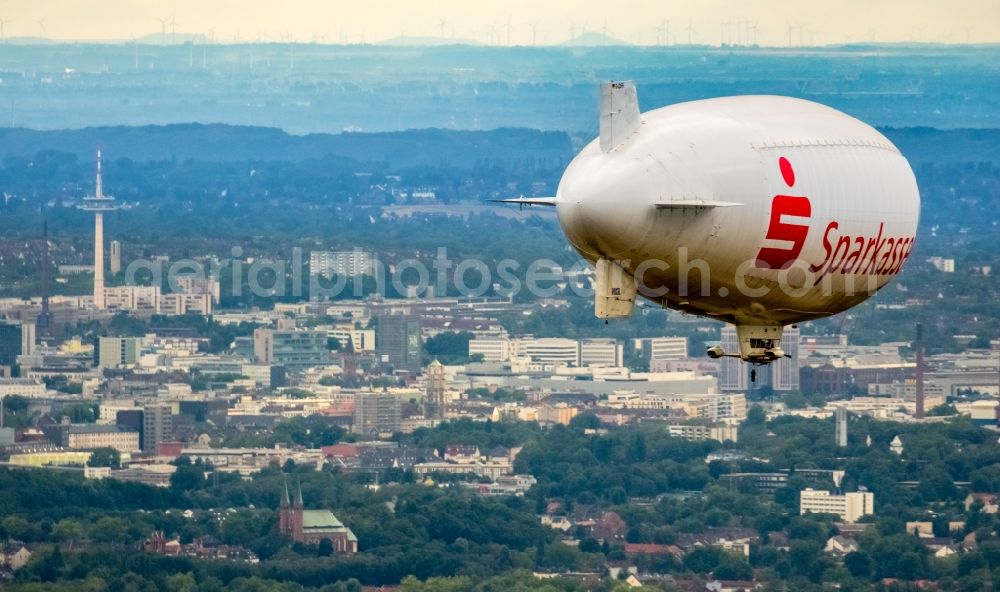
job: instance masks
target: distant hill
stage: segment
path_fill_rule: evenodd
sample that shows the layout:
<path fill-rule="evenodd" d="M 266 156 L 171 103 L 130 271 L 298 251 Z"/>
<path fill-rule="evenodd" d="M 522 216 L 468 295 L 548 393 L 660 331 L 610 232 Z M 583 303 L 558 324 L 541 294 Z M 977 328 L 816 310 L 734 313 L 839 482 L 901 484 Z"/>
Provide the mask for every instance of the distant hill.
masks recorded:
<path fill-rule="evenodd" d="M 1000 129 L 964 129 L 942 130 L 926 127 L 914 127 L 910 128 L 889 128 L 879 130 L 888 137 L 913 164 L 925 162 L 944 163 L 967 162 L 992 162 L 1000 163 Z"/>
<path fill-rule="evenodd" d="M 596 47 L 619 46 L 626 46 L 631 44 L 603 33 L 588 31 L 580 34 L 560 44 L 561 46 L 574 47 Z"/>
<path fill-rule="evenodd" d="M 182 33 L 153 33 L 137 38 L 135 41 L 141 44 L 154 45 L 181 45 L 186 43 L 201 44 L 209 43 L 208 37 L 202 34 Z"/>
<path fill-rule="evenodd" d="M 573 141 L 567 133 L 513 128 L 479 131 L 425 129 L 396 132 L 291 135 L 279 129 L 217 124 L 175 124 L 162 126 L 114 127 L 95 127 L 72 130 L 35 130 L 19 128 L 0 128 L 0 159 L 12 156 L 30 157 L 45 149 L 71 153 L 82 161 L 91 161 L 98 146 L 113 160 L 127 158 L 135 161 L 194 160 L 213 162 L 259 161 L 297 161 L 333 156 L 352 159 L 361 163 L 385 163 L 395 168 L 419 165 L 469 167 L 498 160 L 535 160 L 544 165 L 567 163 L 574 155 Z M 1000 159 L 1000 129 L 966 129 L 944 130 L 922 127 L 881 129 L 915 165 L 925 162 L 980 162 Z"/>
<path fill-rule="evenodd" d="M 91 161 L 98 145 L 109 159 L 127 158 L 135 161 L 182 160 L 190 159 L 213 162 L 240 161 L 299 161 L 330 156 L 349 158 L 363 163 L 384 162 L 395 168 L 419 165 L 468 167 L 501 159 L 516 160 L 537 160 L 541 164 L 567 163 L 573 156 L 571 140 L 566 133 L 509 128 L 486 131 L 463 131 L 436 129 L 412 130 L 399 132 L 290 135 L 280 129 L 216 124 L 177 124 L 165 126 L 105 127 L 46 131 L 17 128 L 0 128 L 0 159 L 12 156 L 32 156 L 43 150 L 55 150 L 74 154 L 82 161 Z"/>
<path fill-rule="evenodd" d="M 376 45 L 395 46 L 440 46 L 463 45 L 480 45 L 480 43 L 472 39 L 462 38 L 447 38 L 428 36 L 399 36 L 377 42 Z"/>

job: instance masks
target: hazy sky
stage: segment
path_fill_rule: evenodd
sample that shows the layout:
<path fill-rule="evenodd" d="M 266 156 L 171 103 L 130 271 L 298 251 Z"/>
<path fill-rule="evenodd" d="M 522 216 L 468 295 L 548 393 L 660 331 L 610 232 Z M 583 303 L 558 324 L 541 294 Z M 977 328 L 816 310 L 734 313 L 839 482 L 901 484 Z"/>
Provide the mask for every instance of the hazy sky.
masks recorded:
<path fill-rule="evenodd" d="M 558 0 L 139 0 L 0 0 L 0 15 L 6 36 L 43 36 L 60 39 L 111 40 L 128 39 L 162 31 L 211 35 L 220 42 L 266 40 L 373 42 L 400 35 L 441 37 L 442 23 L 445 37 L 471 38 L 487 44 L 551 44 L 565 41 L 573 30 L 603 31 L 627 42 L 651 44 L 667 40 L 665 31 L 656 28 L 669 20 L 669 41 L 704 43 L 718 45 L 721 40 L 742 44 L 756 36 L 759 45 L 788 45 L 790 27 L 792 44 L 823 44 L 853 41 L 1000 42 L 1000 0 L 769 0 Z"/>

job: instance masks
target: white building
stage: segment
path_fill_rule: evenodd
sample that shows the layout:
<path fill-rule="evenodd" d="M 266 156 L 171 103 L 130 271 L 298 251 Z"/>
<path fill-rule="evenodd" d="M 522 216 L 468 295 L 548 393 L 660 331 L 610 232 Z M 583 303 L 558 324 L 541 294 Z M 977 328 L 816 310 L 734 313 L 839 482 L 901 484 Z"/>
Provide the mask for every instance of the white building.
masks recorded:
<path fill-rule="evenodd" d="M 47 388 L 45 384 L 42 380 L 33 378 L 0 378 L 0 398 L 15 395 L 30 398 L 37 398 L 46 396 Z"/>
<path fill-rule="evenodd" d="M 523 342 L 520 349 L 523 356 L 529 358 L 531 361 L 546 364 L 573 366 L 580 366 L 580 358 L 579 343 L 575 340 L 560 338 L 541 338 Z"/>
<path fill-rule="evenodd" d="M 581 366 L 592 366 L 619 367 L 623 366 L 623 346 L 613 339 L 587 339 L 579 342 L 579 361 Z"/>
<path fill-rule="evenodd" d="M 375 352 L 375 331 L 371 329 L 358 329 L 352 324 L 345 324 L 341 325 L 336 325 L 327 330 L 327 336 L 335 339 L 340 343 L 341 349 L 345 349 L 350 341 L 356 353 L 369 352 Z"/>
<path fill-rule="evenodd" d="M 160 288 L 156 286 L 130 286 L 103 287 L 104 301 L 104 308 L 115 311 L 160 313 Z"/>
<path fill-rule="evenodd" d="M 142 338 L 134 337 L 100 337 L 98 345 L 98 365 L 102 368 L 114 368 L 138 363 Z"/>
<path fill-rule="evenodd" d="M 27 322 L 23 322 L 20 324 L 21 328 L 21 355 L 31 355 L 35 353 L 36 333 L 36 327 L 34 323 Z"/>
<path fill-rule="evenodd" d="M 171 279 L 174 284 L 176 292 L 192 295 L 198 295 L 207 294 L 211 296 L 214 303 L 218 303 L 220 299 L 220 281 L 216 278 L 210 277 L 188 276 L 180 276 Z"/>
<path fill-rule="evenodd" d="M 648 362 L 652 368 L 653 362 L 665 360 L 680 360 L 688 357 L 688 342 L 686 337 L 657 337 L 655 338 L 644 338 L 635 340 L 636 349 L 641 350 L 644 360 Z"/>
<path fill-rule="evenodd" d="M 712 426 L 696 425 L 670 425 L 666 428 L 670 436 L 681 438 L 691 441 L 699 441 L 712 440 L 720 442 L 731 441 L 735 443 L 738 441 L 738 426 L 721 424 Z"/>
<path fill-rule="evenodd" d="M 175 315 L 196 314 L 204 316 L 211 315 L 213 310 L 213 296 L 208 293 L 171 293 L 160 296 L 158 313 L 168 315 Z"/>
<path fill-rule="evenodd" d="M 310 253 L 310 274 L 331 278 L 335 276 L 349 277 L 359 275 L 374 276 L 374 257 L 371 252 L 356 249 L 351 251 L 314 251 Z"/>
<path fill-rule="evenodd" d="M 736 423 L 746 418 L 747 407 L 745 395 L 741 393 L 675 394 L 656 394 L 648 393 L 642 394 L 632 391 L 620 390 L 609 394 L 604 404 L 609 407 L 623 409 L 670 409 L 682 411 L 692 418 L 704 419 L 714 422 Z"/>
<path fill-rule="evenodd" d="M 955 270 L 955 262 L 953 258 L 945 258 L 934 256 L 928 258 L 927 261 L 939 271 L 946 273 L 953 273 Z"/>
<path fill-rule="evenodd" d="M 863 516 L 874 514 L 874 495 L 867 491 L 849 492 L 842 495 L 837 495 L 827 491 L 806 488 L 800 492 L 800 514 L 815 513 L 834 514 L 840 516 L 843 521 L 853 523 Z"/>
<path fill-rule="evenodd" d="M 511 340 L 505 337 L 478 337 L 469 341 L 469 356 L 481 355 L 484 362 L 504 362 L 510 360 L 512 353 L 512 344 Z"/>
<path fill-rule="evenodd" d="M 117 415 L 119 411 L 136 410 L 142 410 L 137 406 L 133 400 L 115 400 L 102 400 L 99 406 L 98 417 L 96 423 L 100 425 L 115 425 L 117 421 Z"/>

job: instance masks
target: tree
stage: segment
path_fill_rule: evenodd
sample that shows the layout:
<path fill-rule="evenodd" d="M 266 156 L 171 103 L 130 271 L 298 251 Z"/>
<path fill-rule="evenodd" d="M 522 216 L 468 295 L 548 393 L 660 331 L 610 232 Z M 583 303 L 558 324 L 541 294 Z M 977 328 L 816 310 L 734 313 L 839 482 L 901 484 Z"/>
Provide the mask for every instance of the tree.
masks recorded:
<path fill-rule="evenodd" d="M 179 573 L 166 576 L 166 584 L 168 592 L 196 592 L 199 588 L 194 576 L 191 572 Z"/>
<path fill-rule="evenodd" d="M 58 522 L 53 526 L 52 533 L 55 537 L 61 541 L 72 543 L 83 538 L 85 534 L 85 529 L 80 521 L 70 518 L 64 518 Z"/>
<path fill-rule="evenodd" d="M 853 551 L 844 556 L 844 565 L 854 577 L 867 579 L 871 576 L 872 564 L 870 556 L 865 551 Z"/>
<path fill-rule="evenodd" d="M 59 545 L 53 545 L 51 549 L 45 553 L 35 566 L 35 572 L 42 581 L 52 582 L 58 579 L 65 565 L 65 562 Z"/>
<path fill-rule="evenodd" d="M 448 331 L 439 333 L 427 339 L 424 344 L 424 348 L 427 354 L 442 361 L 442 363 L 452 363 L 467 360 L 469 353 L 469 342 L 475 337 L 472 333 L 467 331 L 459 332 L 452 332 Z"/>
<path fill-rule="evenodd" d="M 760 405 L 754 405 L 751 406 L 747 413 L 744 423 L 745 426 L 762 426 L 766 424 L 766 413 Z"/>
<path fill-rule="evenodd" d="M 742 558 L 727 554 L 713 572 L 715 578 L 723 580 L 750 580 L 753 576 L 753 571 L 750 565 Z"/>
<path fill-rule="evenodd" d="M 13 539 L 30 542 L 41 538 L 41 531 L 38 525 L 30 522 L 22 516 L 18 515 L 4 517 L 1 524 L 8 537 Z"/>
<path fill-rule="evenodd" d="M 205 479 L 204 474 L 204 470 L 200 463 L 192 464 L 187 456 L 180 456 L 175 462 L 177 468 L 175 472 L 171 475 L 170 482 L 172 488 L 181 491 L 187 491 L 200 488 L 204 483 Z"/>
<path fill-rule="evenodd" d="M 693 550 L 684 557 L 684 566 L 690 570 L 699 573 L 710 573 L 719 566 L 722 559 L 723 552 L 717 548 L 713 547 L 705 547 Z"/>
<path fill-rule="evenodd" d="M 117 449 L 109 447 L 102 447 L 94 450 L 88 461 L 88 465 L 92 467 L 109 467 L 113 469 L 119 469 L 121 455 Z"/>
<path fill-rule="evenodd" d="M 96 541 L 113 543 L 122 541 L 126 536 L 128 529 L 128 524 L 120 518 L 111 516 L 103 516 L 94 523 L 90 530 L 90 537 Z"/>

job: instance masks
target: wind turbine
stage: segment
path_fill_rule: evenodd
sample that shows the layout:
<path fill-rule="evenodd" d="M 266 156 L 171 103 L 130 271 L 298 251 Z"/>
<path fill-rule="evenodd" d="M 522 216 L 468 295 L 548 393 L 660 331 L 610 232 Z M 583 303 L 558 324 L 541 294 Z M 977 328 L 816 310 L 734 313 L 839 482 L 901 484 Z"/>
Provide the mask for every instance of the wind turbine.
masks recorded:
<path fill-rule="evenodd" d="M 532 46 L 535 46 L 537 43 L 537 28 L 539 23 L 537 22 L 527 24 L 531 28 L 532 34 Z"/>
<path fill-rule="evenodd" d="M 176 45 L 176 27 L 178 23 L 173 13 L 170 18 L 171 32 L 171 43 Z"/>
<path fill-rule="evenodd" d="M 445 40 L 445 28 L 450 23 L 444 19 L 440 19 L 438 23 L 439 27 L 440 38 Z"/>
<path fill-rule="evenodd" d="M 166 44 L 166 26 L 170 19 L 164 18 L 154 17 L 154 20 L 158 21 L 161 25 L 161 36 L 159 42 L 161 44 Z"/>
<path fill-rule="evenodd" d="M 44 38 L 45 30 L 45 23 L 46 17 L 42 15 L 42 17 L 33 21 L 38 25 L 39 29 L 39 36 Z"/>
<path fill-rule="evenodd" d="M 131 42 L 133 46 L 134 52 L 134 67 L 137 71 L 139 68 L 138 44 L 137 37 L 132 37 Z"/>
<path fill-rule="evenodd" d="M 661 22 L 661 26 L 663 30 L 663 45 L 671 45 L 671 20 L 665 20 Z"/>
<path fill-rule="evenodd" d="M 688 40 L 687 43 L 689 46 L 692 45 L 693 33 L 697 32 L 696 31 L 693 26 L 693 19 L 689 19 L 689 23 L 685 30 L 687 32 L 687 36 Z"/>
<path fill-rule="evenodd" d="M 0 20 L 0 42 L 6 42 L 4 29 L 5 25 L 11 22 L 12 21 L 6 20 Z"/>
<path fill-rule="evenodd" d="M 504 26 L 506 38 L 506 41 L 505 45 L 509 47 L 511 44 L 511 32 L 513 28 L 511 22 L 510 18 L 509 18 Z"/>
<path fill-rule="evenodd" d="M 801 46 L 801 25 L 797 25 L 786 21 L 787 28 L 788 42 L 788 46 L 791 47 L 793 43 L 793 32 L 797 29 L 799 30 L 800 44 Z"/>

